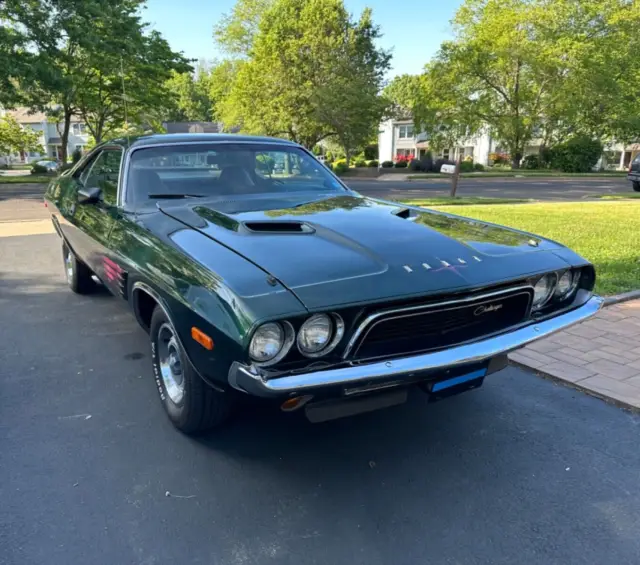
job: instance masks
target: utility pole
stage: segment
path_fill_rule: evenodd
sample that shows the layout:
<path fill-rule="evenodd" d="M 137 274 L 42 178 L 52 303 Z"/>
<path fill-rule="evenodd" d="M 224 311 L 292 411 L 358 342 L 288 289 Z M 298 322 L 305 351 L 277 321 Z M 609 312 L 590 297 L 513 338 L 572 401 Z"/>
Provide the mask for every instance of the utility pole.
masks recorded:
<path fill-rule="evenodd" d="M 450 197 L 455 199 L 456 195 L 460 171 L 462 159 L 460 155 L 459 155 L 455 166 L 455 170 L 452 176 L 451 183 Z"/>

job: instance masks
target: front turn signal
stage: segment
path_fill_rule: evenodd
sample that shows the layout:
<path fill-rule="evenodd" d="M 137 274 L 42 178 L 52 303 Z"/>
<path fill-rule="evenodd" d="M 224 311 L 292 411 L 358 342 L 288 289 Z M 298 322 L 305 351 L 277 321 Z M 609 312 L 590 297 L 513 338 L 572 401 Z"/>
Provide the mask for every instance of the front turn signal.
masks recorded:
<path fill-rule="evenodd" d="M 208 350 L 213 350 L 214 344 L 212 338 L 206 334 L 196 327 L 191 327 L 191 335 L 192 339 Z"/>

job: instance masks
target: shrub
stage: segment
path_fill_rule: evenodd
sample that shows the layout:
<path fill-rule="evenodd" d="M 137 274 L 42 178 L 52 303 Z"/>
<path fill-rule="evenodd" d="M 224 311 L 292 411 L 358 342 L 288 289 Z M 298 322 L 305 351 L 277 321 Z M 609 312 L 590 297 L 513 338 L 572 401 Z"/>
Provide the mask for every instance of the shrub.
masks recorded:
<path fill-rule="evenodd" d="M 551 163 L 553 159 L 553 151 L 550 147 L 543 146 L 540 150 L 540 156 L 539 154 L 541 168 L 551 168 Z"/>
<path fill-rule="evenodd" d="M 564 172 L 569 172 L 574 173 L 591 171 L 602 154 L 603 150 L 603 146 L 601 142 L 590 138 L 586 136 L 577 136 L 553 148 L 551 166 Z"/>
<path fill-rule="evenodd" d="M 474 165 L 472 161 L 469 161 L 465 160 L 460 163 L 460 172 L 465 173 L 473 172 L 474 168 Z"/>
<path fill-rule="evenodd" d="M 367 160 L 376 160 L 378 156 L 378 145 L 376 144 L 370 144 L 365 147 L 364 152 L 364 158 Z"/>
<path fill-rule="evenodd" d="M 483 164 L 479 163 L 474 163 L 474 167 L 473 167 L 475 171 L 481 172 L 485 171 L 485 168 Z"/>
<path fill-rule="evenodd" d="M 522 163 L 522 168 L 532 170 L 541 168 L 540 156 L 535 154 L 530 155 L 526 155 Z"/>
<path fill-rule="evenodd" d="M 434 163 L 432 155 L 430 151 L 420 158 L 420 170 L 424 172 L 432 172 Z"/>
<path fill-rule="evenodd" d="M 82 157 L 82 153 L 80 149 L 76 148 L 73 152 L 71 158 L 72 156 L 72 163 L 74 164 L 78 162 L 81 158 Z"/>
<path fill-rule="evenodd" d="M 335 158 L 332 152 L 328 151 L 325 156 L 326 162 L 328 163 L 332 163 L 335 159 Z"/>
<path fill-rule="evenodd" d="M 64 163 L 60 168 L 60 172 L 62 172 L 66 171 L 70 169 L 75 165 L 72 163 L 66 162 L 68 163 Z"/>
<path fill-rule="evenodd" d="M 409 167 L 411 171 L 415 171 L 416 172 L 422 171 L 422 166 L 420 161 L 415 159 L 412 159 L 409 163 L 408 167 Z"/>
<path fill-rule="evenodd" d="M 348 168 L 345 161 L 343 160 L 337 160 L 333 165 L 333 172 L 338 175 L 341 175 L 347 172 Z"/>
<path fill-rule="evenodd" d="M 383 161 L 381 165 L 382 168 L 392 168 L 394 165 L 392 161 Z"/>
<path fill-rule="evenodd" d="M 394 166 L 396 167 L 394 168 L 407 168 L 408 164 L 408 161 L 404 160 L 400 160 L 402 161 L 397 161 Z"/>
<path fill-rule="evenodd" d="M 454 161 L 446 159 L 441 158 L 436 160 L 433 167 L 434 171 L 439 173 L 441 170 L 442 165 L 446 164 L 450 165 L 454 165 L 456 164 Z"/>
<path fill-rule="evenodd" d="M 354 164 L 355 164 L 355 167 L 366 167 L 367 165 L 367 163 L 365 159 L 357 159 Z"/>
<path fill-rule="evenodd" d="M 368 167 L 375 167 L 377 168 L 379 164 L 378 160 L 374 160 L 376 159 L 369 161 L 367 164 Z"/>
<path fill-rule="evenodd" d="M 408 164 L 413 158 L 412 156 L 399 154 L 395 156 L 394 162 L 404 162 Z"/>
<path fill-rule="evenodd" d="M 505 153 L 501 153 L 495 152 L 489 154 L 489 160 L 490 160 L 495 164 L 509 164 L 510 162 L 510 158 L 509 154 Z"/>
<path fill-rule="evenodd" d="M 314 145 L 312 151 L 312 152 L 315 156 L 319 156 L 322 155 L 322 149 L 320 145 Z"/>

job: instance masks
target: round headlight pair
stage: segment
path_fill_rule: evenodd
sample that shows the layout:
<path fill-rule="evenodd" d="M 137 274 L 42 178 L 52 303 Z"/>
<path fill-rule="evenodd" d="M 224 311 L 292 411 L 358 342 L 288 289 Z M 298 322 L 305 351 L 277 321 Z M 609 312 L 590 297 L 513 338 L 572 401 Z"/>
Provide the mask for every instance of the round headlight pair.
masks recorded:
<path fill-rule="evenodd" d="M 571 295 L 577 287 L 580 277 L 579 271 L 574 271 L 568 270 L 558 277 L 558 275 L 554 273 L 544 275 L 538 279 L 534 286 L 534 296 L 532 304 L 532 308 L 535 310 L 542 308 L 552 297 L 559 300 L 567 297 Z"/>
<path fill-rule="evenodd" d="M 312 316 L 303 323 L 298 333 L 297 344 L 299 351 L 306 357 L 319 357 L 325 355 L 334 349 L 344 334 L 344 324 L 339 315 L 316 314 Z M 258 327 L 250 343 L 249 354 L 253 361 L 259 364 L 273 364 L 281 360 L 288 352 L 296 339 L 293 327 L 289 322 L 270 322 Z"/>

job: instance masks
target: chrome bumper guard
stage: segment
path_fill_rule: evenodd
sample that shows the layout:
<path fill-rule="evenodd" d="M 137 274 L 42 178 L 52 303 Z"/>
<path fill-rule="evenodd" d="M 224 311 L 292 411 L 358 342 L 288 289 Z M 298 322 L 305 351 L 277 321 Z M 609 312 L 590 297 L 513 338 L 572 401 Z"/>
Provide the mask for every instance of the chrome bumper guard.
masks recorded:
<path fill-rule="evenodd" d="M 305 393 L 314 389 L 335 386 L 347 386 L 405 378 L 409 379 L 426 372 L 434 372 L 489 360 L 494 357 L 520 348 L 532 342 L 550 335 L 587 319 L 597 313 L 603 304 L 603 298 L 594 295 L 584 304 L 574 310 L 547 320 L 532 324 L 517 330 L 480 341 L 458 346 L 445 350 L 382 361 L 353 363 L 349 366 L 316 370 L 268 379 L 256 368 L 234 362 L 229 373 L 229 382 L 234 388 L 253 395 L 267 397 L 285 395 L 291 393 Z"/>

